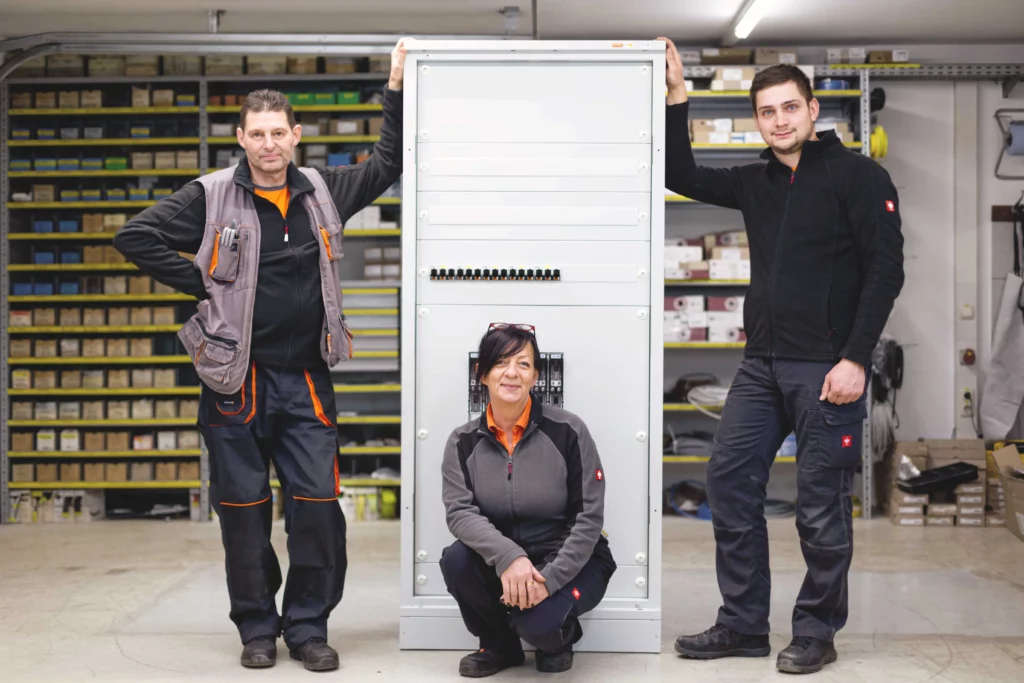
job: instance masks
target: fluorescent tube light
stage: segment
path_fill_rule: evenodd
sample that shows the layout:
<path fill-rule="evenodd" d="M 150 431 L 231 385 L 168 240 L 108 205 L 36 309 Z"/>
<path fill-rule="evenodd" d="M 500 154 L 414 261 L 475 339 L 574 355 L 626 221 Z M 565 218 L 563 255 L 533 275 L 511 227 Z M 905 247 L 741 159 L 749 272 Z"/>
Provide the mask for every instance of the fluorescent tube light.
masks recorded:
<path fill-rule="evenodd" d="M 743 12 L 733 31 L 737 39 L 746 39 L 760 20 L 766 13 L 772 1 L 773 0 L 752 0 Z"/>

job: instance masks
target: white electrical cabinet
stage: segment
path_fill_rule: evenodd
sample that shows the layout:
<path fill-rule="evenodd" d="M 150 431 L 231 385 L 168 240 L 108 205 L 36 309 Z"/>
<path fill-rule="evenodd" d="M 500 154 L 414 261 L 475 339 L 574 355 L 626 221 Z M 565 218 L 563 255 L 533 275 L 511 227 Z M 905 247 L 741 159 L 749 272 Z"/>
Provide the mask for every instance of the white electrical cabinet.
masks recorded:
<path fill-rule="evenodd" d="M 601 605 L 581 619 L 585 635 L 575 648 L 581 651 L 657 652 L 661 650 L 661 572 L 663 348 L 664 144 L 665 77 L 664 42 L 636 42 L 468 41 L 413 41 L 406 62 L 404 124 L 402 328 L 401 648 L 473 650 L 478 642 L 468 633 L 439 571 L 441 552 L 452 543 L 441 495 L 441 460 L 450 433 L 483 408 L 470 393 L 471 358 L 491 321 L 534 324 L 540 349 L 551 360 L 539 400 L 560 405 L 584 419 L 597 445 L 606 474 L 605 527 L 617 568 Z"/>

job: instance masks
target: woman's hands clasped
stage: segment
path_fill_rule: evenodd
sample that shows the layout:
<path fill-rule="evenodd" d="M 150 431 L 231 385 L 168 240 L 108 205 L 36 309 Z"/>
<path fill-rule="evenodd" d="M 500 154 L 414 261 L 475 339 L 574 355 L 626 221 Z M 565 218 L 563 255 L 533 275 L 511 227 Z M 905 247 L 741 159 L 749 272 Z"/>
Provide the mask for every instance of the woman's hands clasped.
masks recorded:
<path fill-rule="evenodd" d="M 545 579 L 527 557 L 519 557 L 511 564 L 501 576 L 503 588 L 503 593 L 500 599 L 503 604 L 510 607 L 516 607 L 525 610 L 537 605 L 550 595 L 544 585 Z"/>

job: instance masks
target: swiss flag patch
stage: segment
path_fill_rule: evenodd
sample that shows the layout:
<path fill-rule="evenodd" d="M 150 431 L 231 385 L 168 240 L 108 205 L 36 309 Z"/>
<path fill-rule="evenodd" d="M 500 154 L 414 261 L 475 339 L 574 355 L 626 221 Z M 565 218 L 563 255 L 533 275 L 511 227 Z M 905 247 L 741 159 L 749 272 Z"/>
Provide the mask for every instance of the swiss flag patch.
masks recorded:
<path fill-rule="evenodd" d="M 852 447 L 852 436 L 848 435 L 843 435 L 841 442 L 843 448 Z"/>
<path fill-rule="evenodd" d="M 597 469 L 599 470 L 596 470 L 596 480 L 599 481 L 603 481 L 603 472 L 601 469 Z"/>
<path fill-rule="evenodd" d="M 890 200 L 886 200 L 885 204 L 886 206 L 886 210 L 889 212 L 895 212 L 895 205 L 894 201 Z"/>
<path fill-rule="evenodd" d="M 574 588 L 572 592 L 573 597 L 577 600 L 579 600 L 581 595 L 578 589 Z"/>

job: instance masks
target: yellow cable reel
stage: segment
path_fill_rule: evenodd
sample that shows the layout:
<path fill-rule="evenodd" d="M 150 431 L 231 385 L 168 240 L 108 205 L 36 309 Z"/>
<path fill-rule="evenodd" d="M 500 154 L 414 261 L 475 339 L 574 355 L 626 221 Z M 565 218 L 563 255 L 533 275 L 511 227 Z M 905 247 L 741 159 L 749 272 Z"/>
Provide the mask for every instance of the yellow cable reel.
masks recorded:
<path fill-rule="evenodd" d="M 886 156 L 888 148 L 888 140 L 887 135 L 884 129 L 881 125 L 875 125 L 872 130 L 870 137 L 870 156 L 874 159 L 880 159 Z"/>

